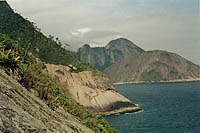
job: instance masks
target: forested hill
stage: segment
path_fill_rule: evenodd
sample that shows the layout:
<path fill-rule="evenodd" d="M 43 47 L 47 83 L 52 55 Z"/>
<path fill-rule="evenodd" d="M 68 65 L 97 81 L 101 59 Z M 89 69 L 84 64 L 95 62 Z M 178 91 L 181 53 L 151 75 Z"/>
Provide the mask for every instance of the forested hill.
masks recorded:
<path fill-rule="evenodd" d="M 5 1 L 0 1 L 0 33 L 6 34 L 8 36 L 13 40 L 17 40 L 22 47 L 31 52 L 37 57 L 41 59 L 44 62 L 52 64 L 58 64 L 67 65 L 71 64 L 81 69 L 79 70 L 81 71 L 90 68 L 92 69 L 88 64 L 82 63 L 77 60 L 70 52 L 61 47 L 61 42 L 60 44 L 58 40 L 54 41 L 53 36 L 47 37 L 39 31 L 41 30 L 35 26 L 34 23 L 29 21 L 30 20 L 25 19 L 19 14 L 14 12 L 7 2 Z"/>

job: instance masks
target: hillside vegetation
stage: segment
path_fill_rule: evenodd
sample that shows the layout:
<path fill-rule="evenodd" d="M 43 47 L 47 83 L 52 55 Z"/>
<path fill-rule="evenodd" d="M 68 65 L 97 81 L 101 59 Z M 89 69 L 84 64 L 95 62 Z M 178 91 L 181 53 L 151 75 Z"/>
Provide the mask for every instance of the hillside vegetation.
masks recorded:
<path fill-rule="evenodd" d="M 83 63 L 79 61 L 68 51 L 61 47 L 61 43 L 56 39 L 56 42 L 52 36 L 47 37 L 41 33 L 39 28 L 36 27 L 34 23 L 29 21 L 25 19 L 19 14 L 14 12 L 10 7 L 6 1 L 0 1 L 0 68 L 4 69 L 7 74 L 18 80 L 18 82 L 29 90 L 33 89 L 37 91 L 40 98 L 53 110 L 61 106 L 68 112 L 73 115 L 73 116 L 95 132 L 116 132 L 114 129 L 110 128 L 109 124 L 101 117 L 95 115 L 91 113 L 84 107 L 78 103 L 73 99 L 65 94 L 64 89 L 54 82 L 51 77 L 47 74 L 45 66 L 38 66 L 35 60 L 35 57 L 39 58 L 43 62 L 52 64 L 71 65 L 75 66 L 77 69 L 71 72 L 92 71 L 94 77 L 102 73 L 98 71 L 92 67 L 87 63 Z"/>
<path fill-rule="evenodd" d="M 50 35 L 51 36 L 47 37 L 43 34 L 41 33 L 39 28 L 32 22 L 31 23 L 28 19 L 24 19 L 20 14 L 14 12 L 8 4 L 7 2 L 1 0 L 0 5 L 0 33 L 7 35 L 9 37 L 14 40 L 17 40 L 19 45 L 25 49 L 25 50 L 29 51 L 34 54 L 33 55 L 37 57 L 42 61 L 46 63 L 53 64 L 69 65 L 71 64 L 77 68 L 77 70 L 73 72 L 82 72 L 80 71 L 88 70 L 93 71 L 94 75 L 103 74 L 97 71 L 87 63 L 83 63 L 77 60 L 71 53 L 71 52 L 61 47 L 61 43 L 58 38 L 54 39 L 54 37 Z"/>
<path fill-rule="evenodd" d="M 62 107 L 80 121 L 95 132 L 107 132 L 109 133 L 116 132 L 114 129 L 110 128 L 109 124 L 101 117 L 95 115 L 89 112 L 86 108 L 82 106 L 70 97 L 69 97 L 64 93 L 64 89 L 59 86 L 58 84 L 54 83 L 50 76 L 47 73 L 44 66 L 39 67 L 35 61 L 35 60 L 31 55 L 27 54 L 26 50 L 19 45 L 17 41 L 14 41 L 7 37 L 6 35 L 0 34 L 0 67 L 4 69 L 6 73 L 12 76 L 18 80 L 20 84 L 21 84 L 29 90 L 32 89 L 36 90 L 38 92 L 38 96 L 53 110 L 61 106 Z"/>

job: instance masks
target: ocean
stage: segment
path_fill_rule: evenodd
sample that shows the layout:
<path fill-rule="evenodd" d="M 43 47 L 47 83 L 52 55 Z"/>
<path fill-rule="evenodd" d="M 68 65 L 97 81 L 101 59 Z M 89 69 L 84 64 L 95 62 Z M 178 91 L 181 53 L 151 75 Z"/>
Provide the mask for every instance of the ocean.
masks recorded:
<path fill-rule="evenodd" d="M 189 82 L 185 83 L 164 83 L 142 84 L 129 84 L 117 85 L 118 92 L 122 94 L 128 98 L 133 102 L 139 105 L 143 110 L 143 111 L 135 113 L 125 114 L 121 115 L 117 115 L 105 116 L 105 118 L 109 123 L 112 127 L 120 131 L 120 133 L 200 133 L 200 82 Z"/>

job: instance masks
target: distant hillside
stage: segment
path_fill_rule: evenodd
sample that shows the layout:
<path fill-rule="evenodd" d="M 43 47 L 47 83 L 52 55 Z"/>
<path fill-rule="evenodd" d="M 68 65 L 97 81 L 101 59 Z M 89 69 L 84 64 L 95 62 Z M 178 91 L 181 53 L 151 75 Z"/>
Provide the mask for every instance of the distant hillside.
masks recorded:
<path fill-rule="evenodd" d="M 145 51 L 134 44 L 130 41 L 124 38 L 118 38 L 120 39 L 113 40 L 108 43 L 106 47 L 96 47 L 92 48 L 87 44 L 86 44 L 80 48 L 79 47 L 78 54 L 78 59 L 81 61 L 89 63 L 94 67 L 102 71 L 111 65 L 132 55 L 135 54 L 140 53 Z"/>
<path fill-rule="evenodd" d="M 105 70 L 105 72 L 109 77 L 112 82 L 136 82 L 141 81 L 145 82 L 156 81 L 185 81 L 196 80 L 200 80 L 200 66 L 196 65 L 193 63 L 189 61 L 174 53 L 163 51 L 155 50 L 157 51 L 148 51 L 133 55 L 130 57 L 123 60 L 118 63 L 111 66 Z"/>

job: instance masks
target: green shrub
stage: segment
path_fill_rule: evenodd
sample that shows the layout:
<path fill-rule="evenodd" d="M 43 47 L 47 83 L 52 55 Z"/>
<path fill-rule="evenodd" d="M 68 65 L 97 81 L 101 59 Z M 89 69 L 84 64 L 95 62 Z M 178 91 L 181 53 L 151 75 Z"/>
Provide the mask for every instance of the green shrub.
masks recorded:
<path fill-rule="evenodd" d="M 43 34 L 42 34 L 37 26 L 32 22 L 28 21 L 28 20 L 23 18 L 20 14 L 14 12 L 9 6 L 6 2 L 1 2 L 0 5 L 0 23 L 1 21 L 0 28 L 0 33 L 2 33 L 6 35 L 12 39 L 18 41 L 19 45 L 25 49 L 30 51 L 31 53 L 42 61 L 50 64 L 54 64 L 69 65 L 71 64 L 77 68 L 78 68 L 75 72 L 81 72 L 87 70 L 92 70 L 90 71 L 96 70 L 87 63 L 83 63 L 76 59 L 74 55 L 76 55 L 75 53 L 67 50 L 61 47 L 61 46 L 62 45 L 53 39 L 54 37 L 50 35 L 51 36 L 47 37 Z M 59 40 L 58 38 L 55 40 Z"/>
<path fill-rule="evenodd" d="M 161 76 L 160 73 L 155 71 L 156 70 L 152 70 L 148 72 L 144 72 L 141 74 L 142 80 L 147 81 L 157 81 L 161 80 Z"/>
<path fill-rule="evenodd" d="M 55 72 L 60 73 L 58 74 L 64 75 L 64 72 L 60 70 L 56 70 Z"/>
<path fill-rule="evenodd" d="M 6 68 L 14 68 L 19 66 L 17 66 L 20 56 L 17 55 L 17 53 L 12 52 L 12 49 L 14 49 L 14 47 L 12 47 L 11 43 L 13 42 L 7 38 L 6 37 L 2 35 L 0 39 L 1 43 L 0 41 L 0 64 Z"/>
<path fill-rule="evenodd" d="M 17 46 L 17 43 L 11 40 L 7 37 L 4 35 L 0 34 L 0 41 L 1 47 L 7 47 L 2 49 L 1 50 L 0 52 L 9 51 L 16 57 L 20 56 L 20 58 L 15 62 L 11 62 L 15 64 L 20 68 L 21 74 L 21 78 L 19 81 L 22 85 L 29 89 L 34 89 L 39 92 L 38 93 L 39 97 L 51 108 L 54 109 L 60 106 L 62 107 L 68 112 L 73 115 L 73 116 L 95 132 L 100 133 L 104 132 L 107 133 L 113 133 L 117 132 L 116 130 L 112 129 L 106 121 L 101 117 L 99 117 L 95 115 L 90 112 L 83 106 L 78 103 L 73 99 L 71 97 L 67 96 L 63 88 L 62 88 L 57 84 L 56 84 L 50 76 L 46 73 L 42 72 L 41 67 L 40 69 L 34 60 L 34 58 L 26 54 L 25 50 Z M 9 59 L 4 61 L 3 65 L 4 65 L 8 62 L 9 62 L 11 57 L 9 55 Z M 0 58 L 2 59 L 6 58 L 1 56 Z M 20 50 L 21 52 L 17 51 Z M 17 49 L 15 48 L 18 47 Z"/>

